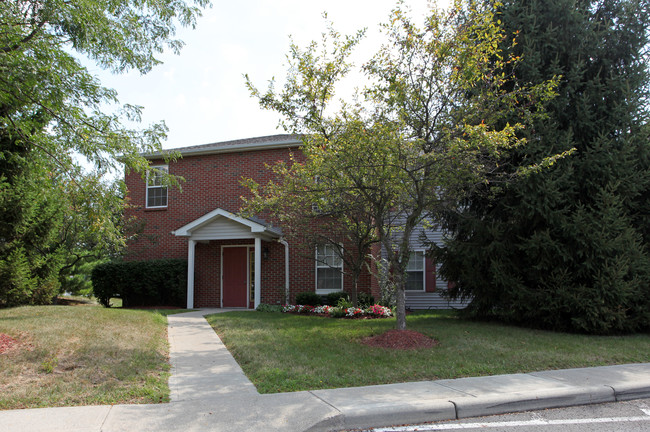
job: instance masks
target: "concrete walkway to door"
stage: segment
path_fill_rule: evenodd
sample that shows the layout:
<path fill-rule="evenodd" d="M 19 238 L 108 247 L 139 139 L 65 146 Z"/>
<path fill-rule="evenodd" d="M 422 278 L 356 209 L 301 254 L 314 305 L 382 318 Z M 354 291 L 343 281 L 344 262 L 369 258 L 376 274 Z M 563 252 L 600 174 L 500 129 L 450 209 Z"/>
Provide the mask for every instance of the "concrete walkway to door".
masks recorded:
<path fill-rule="evenodd" d="M 437 421 L 539 409 L 625 400 L 650 397 L 650 363 L 470 378 L 264 395 L 258 393 L 203 316 L 227 310 L 203 310 L 169 316 L 170 359 L 172 366 L 172 376 L 170 380 L 171 400 L 169 404 L 97 406 L 0 411 L 0 432 L 18 431 L 41 432 L 127 432 L 292 431 L 323 431 L 374 427 L 398 424 Z"/>
<path fill-rule="evenodd" d="M 256 388 L 245 375 L 240 367 L 203 316 L 208 314 L 225 312 L 229 309 L 205 309 L 200 311 L 168 316 L 168 335 L 170 347 L 171 376 L 169 382 L 171 402 L 176 402 L 218 398 L 232 393 L 257 395 Z"/>

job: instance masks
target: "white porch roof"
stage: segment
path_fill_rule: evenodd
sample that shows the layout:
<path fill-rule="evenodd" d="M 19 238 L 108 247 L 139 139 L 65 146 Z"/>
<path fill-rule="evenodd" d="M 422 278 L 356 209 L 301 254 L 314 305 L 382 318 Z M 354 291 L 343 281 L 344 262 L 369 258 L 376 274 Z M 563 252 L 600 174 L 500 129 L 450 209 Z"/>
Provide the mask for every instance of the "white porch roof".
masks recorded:
<path fill-rule="evenodd" d="M 186 237 L 192 240 L 218 240 L 227 239 L 260 238 L 264 240 L 274 240 L 282 237 L 282 232 L 278 227 L 274 227 L 262 220 L 242 217 L 221 208 L 217 208 L 193 221 L 172 232 L 174 236 Z"/>

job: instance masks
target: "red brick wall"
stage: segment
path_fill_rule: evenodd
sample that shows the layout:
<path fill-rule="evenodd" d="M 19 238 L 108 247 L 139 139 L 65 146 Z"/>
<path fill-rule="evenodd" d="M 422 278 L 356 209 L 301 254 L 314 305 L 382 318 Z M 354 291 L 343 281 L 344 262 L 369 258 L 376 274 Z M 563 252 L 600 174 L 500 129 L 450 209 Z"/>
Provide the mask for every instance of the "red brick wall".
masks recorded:
<path fill-rule="evenodd" d="M 218 208 L 237 213 L 242 205 L 241 196 L 250 196 L 250 191 L 239 183 L 244 178 L 251 178 L 260 183 L 267 183 L 272 177 L 272 172 L 264 166 L 279 161 L 288 161 L 293 150 L 286 148 L 193 156 L 187 156 L 169 164 L 169 173 L 183 177 L 182 190 L 170 188 L 168 192 L 168 206 L 163 209 L 145 209 L 146 186 L 144 181 L 138 174 L 126 173 L 126 181 L 130 206 L 125 211 L 128 220 L 134 220 L 141 229 L 139 234 L 129 244 L 127 259 L 142 260 L 164 258 L 187 258 L 187 239 L 174 236 L 171 232 Z M 228 240 L 197 244 L 195 254 L 195 307 L 220 307 L 220 253 L 222 245 L 253 244 L 253 240 Z M 261 299 L 263 303 L 277 304 L 285 302 L 285 258 L 284 244 L 263 241 L 261 246 L 269 249 L 269 258 L 262 261 L 262 284 Z M 315 264 L 312 256 L 306 258 L 304 249 L 290 243 L 290 303 L 298 292 L 315 290 Z M 360 290 L 371 291 L 371 277 L 365 274 L 361 279 Z M 344 288 L 349 291 L 352 287 L 351 278 L 344 276 Z M 159 160 L 154 160 L 151 165 L 164 164 Z"/>
<path fill-rule="evenodd" d="M 248 189 L 239 183 L 244 178 L 252 178 L 261 183 L 265 183 L 271 179 L 272 173 L 264 165 L 281 160 L 289 160 L 290 149 L 273 149 L 266 150 L 195 156 L 186 157 L 168 165 L 170 174 L 183 177 L 182 191 L 174 187 L 168 190 L 168 207 L 163 209 L 145 209 L 146 190 L 144 180 L 136 173 L 127 173 L 126 178 L 130 206 L 126 212 L 127 219 L 133 217 L 145 222 L 144 231 L 129 246 L 129 254 L 133 259 L 180 258 L 187 257 L 187 240 L 169 234 L 173 231 L 218 208 L 237 213 L 242 205 L 241 196 L 250 196 Z M 152 165 L 164 164 L 160 160 L 152 161 Z"/>
<path fill-rule="evenodd" d="M 194 300 L 195 307 L 220 307 L 220 270 L 221 272 L 220 246 L 215 242 L 206 243 L 197 243 L 195 249 Z"/>

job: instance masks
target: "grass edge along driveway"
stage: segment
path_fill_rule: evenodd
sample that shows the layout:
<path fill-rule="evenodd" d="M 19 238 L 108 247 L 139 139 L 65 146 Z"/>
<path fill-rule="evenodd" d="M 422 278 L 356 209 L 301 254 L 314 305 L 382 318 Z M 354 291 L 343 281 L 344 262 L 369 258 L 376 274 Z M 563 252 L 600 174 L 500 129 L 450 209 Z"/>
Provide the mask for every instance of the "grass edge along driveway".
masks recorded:
<path fill-rule="evenodd" d="M 109 309 L 97 306 L 28 306 L 0 310 L 0 331 L 18 340 L 18 345 L 0 356 L 0 409 L 131 403 L 156 403 L 169 401 L 169 345 L 167 339 L 167 320 L 165 315 L 173 311 L 148 311 L 113 308 Z"/>
<path fill-rule="evenodd" d="M 395 327 L 395 319 L 351 320 L 337 319 L 267 312 L 232 312 L 206 316 L 209 322 L 260 393 L 271 393 L 346 387 L 515 373 L 524 373 L 533 371 L 644 362 L 650 358 L 650 335 L 644 334 L 625 336 L 593 336 L 557 333 L 527 329 L 493 323 L 467 321 L 459 318 L 451 311 L 421 311 L 408 315 L 406 328 L 418 331 L 437 340 L 439 344 L 432 348 L 407 351 L 400 351 L 369 347 L 359 342 L 365 337 L 376 335 Z"/>

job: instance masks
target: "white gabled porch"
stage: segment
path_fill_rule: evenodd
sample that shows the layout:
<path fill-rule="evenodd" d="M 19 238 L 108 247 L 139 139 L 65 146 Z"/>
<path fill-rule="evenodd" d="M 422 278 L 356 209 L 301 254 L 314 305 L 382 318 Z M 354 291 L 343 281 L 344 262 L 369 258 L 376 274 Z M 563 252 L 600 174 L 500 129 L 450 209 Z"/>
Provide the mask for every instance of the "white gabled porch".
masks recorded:
<path fill-rule="evenodd" d="M 281 232 L 279 228 L 271 226 L 263 221 L 245 218 L 220 208 L 218 208 L 172 232 L 175 236 L 188 238 L 187 309 L 194 309 L 196 250 L 197 243 L 202 242 L 229 240 L 237 241 L 249 239 L 254 239 L 253 256 L 250 260 L 254 263 L 253 280 L 249 281 L 249 285 L 254 287 L 254 305 L 255 309 L 261 302 L 262 241 L 275 241 L 281 239 Z M 220 284 L 221 284 L 221 307 L 224 307 L 223 267 Z"/>

